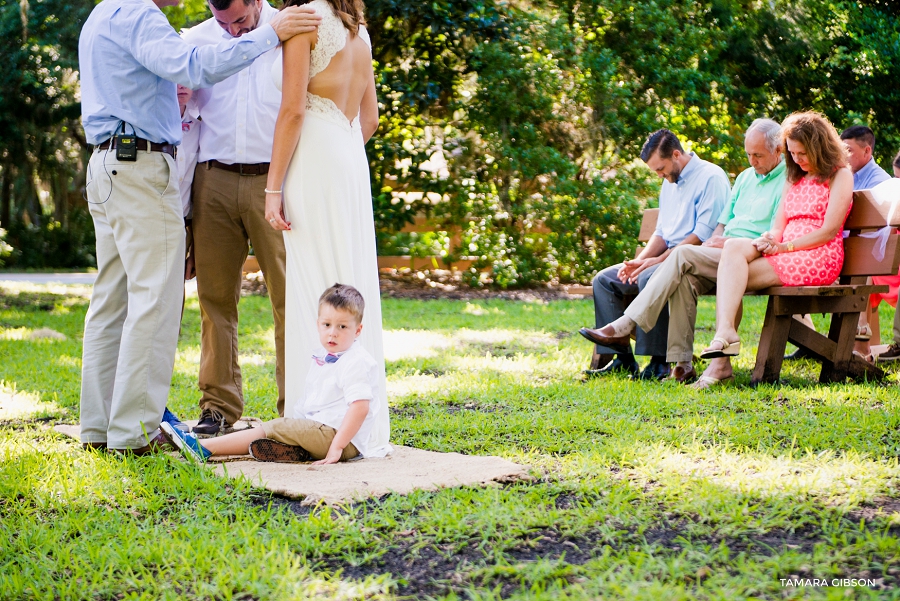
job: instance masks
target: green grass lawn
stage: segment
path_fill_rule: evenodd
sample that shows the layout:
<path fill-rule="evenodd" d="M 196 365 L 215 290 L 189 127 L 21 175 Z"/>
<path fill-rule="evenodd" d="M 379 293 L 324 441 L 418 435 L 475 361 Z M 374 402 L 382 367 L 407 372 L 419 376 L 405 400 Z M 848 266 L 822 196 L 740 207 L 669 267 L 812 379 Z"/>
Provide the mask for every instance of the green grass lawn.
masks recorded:
<path fill-rule="evenodd" d="M 742 331 L 746 350 L 737 363 L 738 387 L 700 394 L 675 384 L 633 382 L 621 377 L 581 383 L 591 347 L 573 332 L 592 321 L 591 302 L 432 301 L 384 300 L 384 310 L 393 442 L 431 450 L 496 455 L 532 466 L 533 482 L 393 496 L 348 506 L 306 508 L 254 488 L 249 482 L 221 480 L 202 468 L 165 456 L 125 460 L 87 451 L 50 429 L 55 422 L 77 422 L 82 329 L 87 300 L 46 288 L 25 286 L 0 294 L 0 379 L 5 390 L 34 401 L 32 412 L 0 421 L 0 599 L 600 599 L 900 599 L 900 417 L 896 375 L 883 384 L 818 385 L 815 363 L 786 364 L 783 386 L 748 387 L 765 299 L 748 299 Z M 271 318 L 267 298 L 249 297 L 241 300 L 241 352 L 248 416 L 275 417 Z M 188 299 L 169 406 L 183 416 L 196 418 L 196 374 L 199 364 L 199 310 L 196 299 Z M 713 300 L 704 297 L 699 315 L 698 349 L 712 338 Z M 45 327 L 64 333 L 68 340 L 29 340 L 30 332 Z M 792 586 L 781 579 L 823 579 L 828 586 Z M 882 312 L 883 337 L 889 340 L 892 309 Z M 861 587 L 839 579 L 864 579 Z"/>

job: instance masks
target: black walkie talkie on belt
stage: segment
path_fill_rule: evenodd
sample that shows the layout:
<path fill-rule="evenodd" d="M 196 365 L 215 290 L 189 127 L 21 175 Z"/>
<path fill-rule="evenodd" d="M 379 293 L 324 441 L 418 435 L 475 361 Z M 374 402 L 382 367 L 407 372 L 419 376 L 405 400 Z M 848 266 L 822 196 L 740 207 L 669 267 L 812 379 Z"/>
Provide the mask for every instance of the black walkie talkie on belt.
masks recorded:
<path fill-rule="evenodd" d="M 125 134 L 125 124 L 123 120 L 121 133 L 115 136 L 116 150 L 116 159 L 122 161 L 137 161 L 137 138 L 135 134 L 129 135 Z"/>

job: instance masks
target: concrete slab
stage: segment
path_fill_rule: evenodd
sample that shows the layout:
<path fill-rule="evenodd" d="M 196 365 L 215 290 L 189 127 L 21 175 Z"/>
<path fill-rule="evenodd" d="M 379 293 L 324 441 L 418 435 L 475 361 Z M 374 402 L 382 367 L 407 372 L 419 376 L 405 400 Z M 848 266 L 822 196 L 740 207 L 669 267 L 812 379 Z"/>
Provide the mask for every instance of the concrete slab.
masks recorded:
<path fill-rule="evenodd" d="M 70 284 L 93 285 L 97 276 L 96 272 L 92 273 L 10 273 L 0 272 L 0 281 L 25 282 L 37 284 Z"/>

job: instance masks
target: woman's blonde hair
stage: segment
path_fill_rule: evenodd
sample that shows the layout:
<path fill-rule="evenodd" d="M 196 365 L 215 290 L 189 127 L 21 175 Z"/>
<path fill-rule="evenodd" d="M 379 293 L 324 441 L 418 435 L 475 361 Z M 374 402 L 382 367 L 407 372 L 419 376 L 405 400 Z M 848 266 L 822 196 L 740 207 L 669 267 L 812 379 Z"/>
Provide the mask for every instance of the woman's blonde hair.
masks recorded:
<path fill-rule="evenodd" d="M 346 29 L 354 36 L 358 34 L 360 24 L 365 26 L 364 13 L 364 4 L 362 0 L 326 0 L 331 6 L 336 14 L 341 20 Z M 283 6 L 300 6 L 308 3 L 312 0 L 286 0 Z"/>
<path fill-rule="evenodd" d="M 798 142 L 804 146 L 810 167 L 810 175 L 820 182 L 829 181 L 839 169 L 847 165 L 847 149 L 834 127 L 824 116 L 817 112 L 809 111 L 790 114 L 782 124 L 782 134 L 784 142 L 787 180 L 791 183 L 796 183 L 808 174 L 797 165 L 787 147 L 787 139 Z"/>

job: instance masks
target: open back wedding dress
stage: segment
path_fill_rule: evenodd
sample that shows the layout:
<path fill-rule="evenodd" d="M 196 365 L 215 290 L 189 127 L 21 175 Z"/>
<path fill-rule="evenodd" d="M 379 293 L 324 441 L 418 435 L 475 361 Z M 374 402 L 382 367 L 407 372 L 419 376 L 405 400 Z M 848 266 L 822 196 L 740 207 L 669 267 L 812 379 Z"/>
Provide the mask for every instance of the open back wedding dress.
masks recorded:
<path fill-rule="evenodd" d="M 316 325 L 319 295 L 335 283 L 352 285 L 360 291 L 366 303 L 360 342 L 381 367 L 380 392 L 386 410 L 376 415 L 371 448 L 388 445 L 389 425 L 384 369 L 383 335 L 374 223 L 368 164 L 358 117 L 351 122 L 331 99 L 307 93 L 306 110 L 299 141 L 289 165 L 283 186 L 284 214 L 292 229 L 284 232 L 286 252 L 286 317 L 285 332 L 286 404 L 285 417 L 302 416 L 302 408 L 294 406 L 301 397 L 312 351 L 320 345 Z M 315 0 L 308 4 L 323 18 L 310 57 L 310 81 L 328 66 L 331 60 L 347 43 L 349 33 L 326 0 Z M 272 71 L 276 86 L 282 88 L 282 61 L 280 57 L 273 65 Z M 364 26 L 359 27 L 359 36 L 371 48 L 371 43 Z"/>

